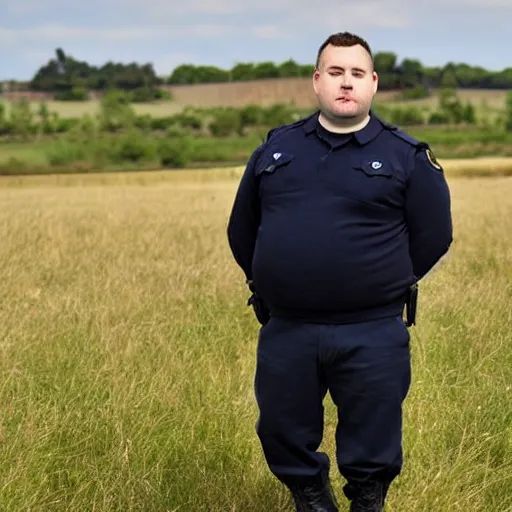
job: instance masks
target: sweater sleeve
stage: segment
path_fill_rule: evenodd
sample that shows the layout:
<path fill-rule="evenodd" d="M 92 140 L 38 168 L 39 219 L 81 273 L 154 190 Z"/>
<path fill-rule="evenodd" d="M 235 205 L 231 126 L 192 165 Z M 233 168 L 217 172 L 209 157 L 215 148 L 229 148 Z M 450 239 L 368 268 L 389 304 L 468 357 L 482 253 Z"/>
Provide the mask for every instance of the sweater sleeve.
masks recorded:
<path fill-rule="evenodd" d="M 244 273 L 247 280 L 252 280 L 252 263 L 255 244 L 260 222 L 260 212 L 259 195 L 257 181 L 255 175 L 255 169 L 264 146 L 260 146 L 254 151 L 249 160 L 241 179 L 237 190 L 227 226 L 227 233 L 229 245 L 234 258 Z"/>
<path fill-rule="evenodd" d="M 453 240 L 453 234 L 450 191 L 442 168 L 437 161 L 429 148 L 423 148 L 415 153 L 407 190 L 406 201 L 406 220 L 409 236 L 409 250 L 415 276 L 419 280 L 425 276 L 447 252 Z"/>

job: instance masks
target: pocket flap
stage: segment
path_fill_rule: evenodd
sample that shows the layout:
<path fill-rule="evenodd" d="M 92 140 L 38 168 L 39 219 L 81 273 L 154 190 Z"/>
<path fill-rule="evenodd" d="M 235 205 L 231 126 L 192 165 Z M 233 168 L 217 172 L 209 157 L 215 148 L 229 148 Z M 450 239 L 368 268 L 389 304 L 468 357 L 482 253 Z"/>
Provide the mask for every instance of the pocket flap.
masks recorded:
<path fill-rule="evenodd" d="M 255 174 L 257 176 L 263 173 L 273 173 L 277 169 L 287 164 L 294 159 L 294 155 L 288 153 L 274 152 L 266 157 L 263 161 L 261 165 L 256 169 Z"/>
<path fill-rule="evenodd" d="M 392 176 L 393 171 L 390 165 L 385 161 L 381 160 L 377 158 L 370 158 L 363 161 L 356 165 L 356 168 L 360 169 L 369 176 Z"/>

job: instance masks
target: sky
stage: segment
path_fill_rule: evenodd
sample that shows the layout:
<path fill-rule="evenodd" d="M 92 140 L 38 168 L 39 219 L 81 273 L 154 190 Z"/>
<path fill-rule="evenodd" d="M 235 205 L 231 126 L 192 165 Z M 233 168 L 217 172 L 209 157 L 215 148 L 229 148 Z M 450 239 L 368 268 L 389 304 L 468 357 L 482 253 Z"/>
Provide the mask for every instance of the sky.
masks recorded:
<path fill-rule="evenodd" d="M 463 62 L 496 71 L 512 66 L 512 29 L 512 0 L 203 0 L 0 0 L 0 79 L 30 80 L 38 68 L 52 59 L 58 46 L 74 58 L 99 66 L 110 60 L 125 63 L 152 63 L 158 75 L 166 77 L 180 64 L 209 65 L 230 69 L 238 62 L 260 62 L 269 60 L 278 63 L 291 58 L 302 64 L 314 64 L 317 49 L 331 33 L 346 31 L 356 33 L 368 41 L 374 52 L 389 51 L 396 53 L 399 59 L 417 58 L 426 66 L 441 66 L 449 62 Z"/>

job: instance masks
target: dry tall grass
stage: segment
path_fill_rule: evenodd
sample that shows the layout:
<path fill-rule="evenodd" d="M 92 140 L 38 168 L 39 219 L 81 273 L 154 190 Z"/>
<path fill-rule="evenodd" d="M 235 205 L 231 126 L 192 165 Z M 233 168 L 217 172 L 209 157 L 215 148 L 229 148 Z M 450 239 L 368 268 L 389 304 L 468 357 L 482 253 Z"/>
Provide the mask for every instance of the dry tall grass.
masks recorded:
<path fill-rule="evenodd" d="M 227 247 L 224 229 L 236 186 L 236 178 L 203 171 L 193 174 L 180 172 L 132 175 L 101 182 L 99 177 L 47 177 L 3 180 L 0 190 L 0 282 L 0 369 L 2 377 L 0 391 L 0 510 L 13 511 L 110 511 L 239 512 L 291 510 L 287 494 L 268 473 L 253 429 L 256 418 L 253 385 L 257 323 L 245 304 L 247 292 Z M 512 287 L 512 178 L 476 178 L 472 180 L 453 177 L 451 181 L 455 227 L 455 245 L 444 267 L 427 278 L 422 287 L 418 326 L 412 329 L 413 383 L 405 411 L 406 464 L 403 475 L 391 491 L 388 511 L 508 512 L 512 510 Z M 334 409 L 328 401 L 325 448 L 333 456 Z M 338 496 L 341 483 L 333 469 Z"/>

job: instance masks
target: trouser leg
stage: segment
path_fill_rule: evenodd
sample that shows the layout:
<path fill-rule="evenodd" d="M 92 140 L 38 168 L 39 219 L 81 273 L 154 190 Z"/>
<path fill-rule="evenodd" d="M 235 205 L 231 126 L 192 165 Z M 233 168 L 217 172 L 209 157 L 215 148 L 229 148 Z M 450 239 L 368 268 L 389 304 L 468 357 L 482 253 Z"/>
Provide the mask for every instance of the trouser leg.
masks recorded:
<path fill-rule="evenodd" d="M 306 486 L 321 482 L 329 468 L 329 460 L 326 454 L 317 452 L 323 436 L 324 414 L 323 400 L 326 390 L 321 378 L 318 361 L 318 337 L 315 326 L 272 318 L 270 322 L 261 329 L 258 344 L 255 389 L 259 413 L 257 431 L 267 463 L 272 473 L 289 487 Z"/>
<path fill-rule="evenodd" d="M 338 409 L 338 423 L 336 433 L 336 449 L 337 461 L 340 472 L 346 479 L 345 494 L 352 502 L 351 511 L 381 511 L 389 485 L 401 471 L 403 462 L 402 447 L 402 405 L 408 393 L 411 375 L 410 371 L 409 332 L 401 320 L 397 318 L 388 318 L 382 320 L 342 326 L 333 326 L 328 337 L 323 358 L 327 359 L 326 370 L 326 379 L 332 398 Z"/>

